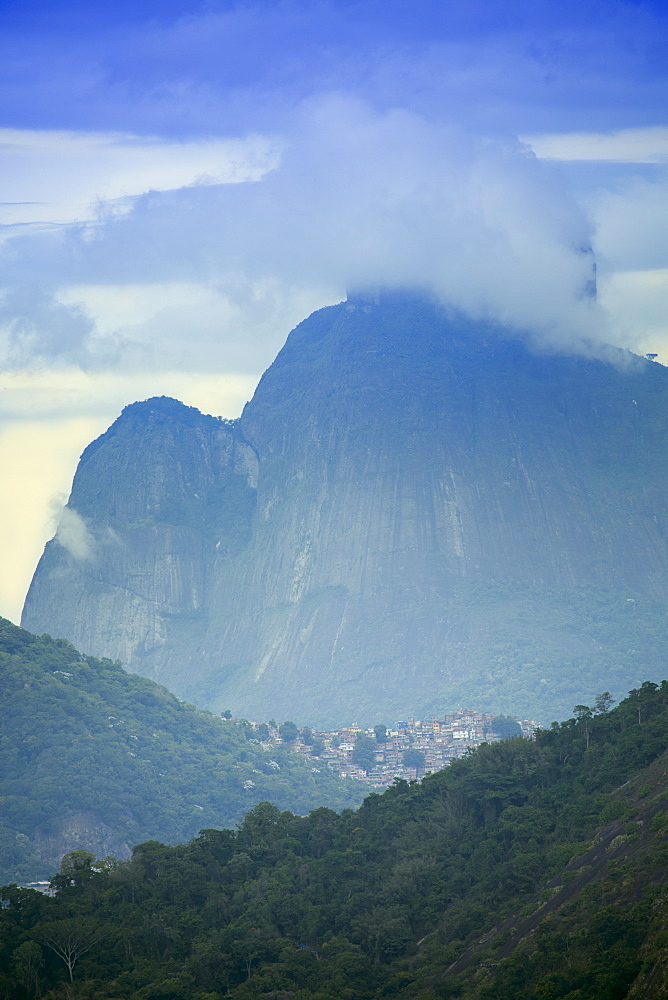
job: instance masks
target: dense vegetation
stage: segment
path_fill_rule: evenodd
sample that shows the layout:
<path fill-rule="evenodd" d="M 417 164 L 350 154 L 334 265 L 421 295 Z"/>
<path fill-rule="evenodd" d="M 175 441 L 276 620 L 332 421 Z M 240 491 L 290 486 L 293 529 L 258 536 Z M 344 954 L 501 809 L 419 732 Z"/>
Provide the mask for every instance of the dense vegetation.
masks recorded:
<path fill-rule="evenodd" d="M 118 663 L 80 655 L 67 641 L 35 636 L 0 618 L 0 699 L 4 708 L 0 744 L 0 881 L 31 880 L 52 875 L 64 851 L 77 847 L 129 855 L 129 846 L 151 837 L 171 843 L 190 839 L 203 827 L 234 826 L 254 804 L 267 799 L 302 814 L 320 804 L 338 809 L 361 802 L 364 785 L 339 780 L 326 766 L 290 753 L 286 746 L 264 750 L 250 725 L 224 720 L 185 704 L 154 682 L 124 672 Z"/>
<path fill-rule="evenodd" d="M 382 997 L 412 998 L 615 1000 L 665 996 L 668 985 L 665 873 L 668 860 L 668 682 L 643 684 L 613 711 L 604 695 L 593 708 L 581 704 L 572 718 L 538 734 L 535 742 L 517 738 L 483 747 L 419 784 L 399 782 L 382 795 L 370 795 L 357 811 L 318 809 L 303 818 L 262 803 L 249 813 L 236 831 L 205 830 L 189 844 L 171 848 L 152 841 L 136 847 L 130 862 L 99 862 L 82 852 L 68 855 L 54 881 L 55 899 L 15 887 L 4 888 L 0 920 L 3 998 L 67 997 L 91 1000 L 223 1000 L 370 1000 Z"/>
<path fill-rule="evenodd" d="M 589 586 L 560 589 L 545 589 L 514 583 L 473 583 L 459 586 L 447 614 L 453 622 L 467 622 L 473 638 L 456 654 L 466 666 L 461 679 L 448 681 L 448 704 L 474 705 L 481 711 L 501 712 L 535 719 L 543 725 L 565 716 L 579 698 L 593 698 L 605 685 L 618 698 L 645 679 L 662 679 L 668 657 L 668 610 L 665 606 L 628 588 L 619 589 Z M 415 712 L 417 718 L 437 714 L 443 702 L 446 684 L 427 687 Z"/>

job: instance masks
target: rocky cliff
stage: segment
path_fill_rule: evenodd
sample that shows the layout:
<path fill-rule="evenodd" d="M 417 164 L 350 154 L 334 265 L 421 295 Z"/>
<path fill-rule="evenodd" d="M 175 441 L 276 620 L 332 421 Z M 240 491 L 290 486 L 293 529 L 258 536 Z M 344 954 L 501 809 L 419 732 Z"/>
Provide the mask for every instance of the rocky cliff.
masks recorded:
<path fill-rule="evenodd" d="M 256 492 L 257 460 L 252 448 L 243 442 L 235 424 L 205 415 L 174 400 L 163 397 L 128 406 L 109 430 L 86 449 L 81 458 L 70 500 L 56 538 L 47 545 L 28 594 L 23 621 L 40 623 L 40 630 L 60 636 L 76 635 L 85 649 L 104 648 L 108 657 L 120 660 L 147 676 L 160 677 L 164 651 L 172 657 L 175 645 L 205 621 L 212 572 L 218 557 L 238 553 L 248 542 Z"/>
<path fill-rule="evenodd" d="M 201 704 L 257 716 L 297 717 L 298 721 L 391 720 L 398 714 L 436 713 L 461 702 L 550 719 L 606 687 L 620 694 L 660 668 L 668 652 L 666 609 L 668 374 L 661 366 L 621 353 L 615 362 L 535 353 L 502 331 L 466 320 L 415 296 L 384 295 L 379 301 L 360 297 L 317 312 L 293 331 L 238 422 L 222 422 L 165 399 L 134 404 L 83 454 L 68 505 L 70 525 L 85 533 L 83 552 L 59 536 L 47 546 L 27 599 L 23 622 L 28 629 L 64 635 L 90 653 L 115 657 Z"/>

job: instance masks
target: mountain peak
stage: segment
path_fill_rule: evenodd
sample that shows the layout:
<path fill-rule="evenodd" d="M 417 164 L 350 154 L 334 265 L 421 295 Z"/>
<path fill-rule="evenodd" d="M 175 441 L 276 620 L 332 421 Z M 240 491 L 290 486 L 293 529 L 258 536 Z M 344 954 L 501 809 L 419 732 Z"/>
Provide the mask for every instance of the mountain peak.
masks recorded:
<path fill-rule="evenodd" d="M 248 716 L 288 716 L 315 724 L 439 714 L 461 703 L 547 721 L 611 687 L 611 662 L 622 694 L 668 654 L 666 607 L 668 553 L 667 372 L 645 361 L 625 368 L 601 360 L 534 353 L 510 332 L 457 314 L 422 295 L 386 291 L 360 294 L 313 314 L 292 332 L 237 422 L 224 423 L 164 397 L 133 404 L 81 459 L 70 501 L 99 541 L 95 565 L 70 565 L 58 546 L 47 547 L 26 603 L 24 625 L 66 636 L 88 652 L 117 657 L 196 702 Z"/>

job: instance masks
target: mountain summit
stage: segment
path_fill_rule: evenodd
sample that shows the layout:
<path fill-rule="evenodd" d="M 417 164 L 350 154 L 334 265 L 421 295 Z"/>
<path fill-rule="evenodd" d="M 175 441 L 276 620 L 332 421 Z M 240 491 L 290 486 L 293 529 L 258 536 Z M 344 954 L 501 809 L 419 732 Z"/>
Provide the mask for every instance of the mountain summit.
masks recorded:
<path fill-rule="evenodd" d="M 29 591 L 22 623 L 28 629 L 66 637 L 89 654 L 114 658 L 200 704 L 257 718 L 272 715 L 319 723 L 441 713 L 458 702 L 550 720 L 604 688 L 619 694 L 662 669 L 668 652 L 667 584 L 668 550 L 668 372 L 663 367 L 621 352 L 618 361 L 539 354 L 501 330 L 474 322 L 415 295 L 358 296 L 313 314 L 293 331 L 238 421 L 222 421 L 163 397 L 131 405 L 82 456 L 59 533 L 46 547 Z"/>

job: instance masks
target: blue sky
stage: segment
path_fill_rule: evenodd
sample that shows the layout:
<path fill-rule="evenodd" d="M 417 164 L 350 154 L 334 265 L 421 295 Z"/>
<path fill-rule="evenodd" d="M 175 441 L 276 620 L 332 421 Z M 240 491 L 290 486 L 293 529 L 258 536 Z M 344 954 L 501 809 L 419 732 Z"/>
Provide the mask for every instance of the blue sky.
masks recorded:
<path fill-rule="evenodd" d="M 267 128 L 282 122 L 292 103 L 319 91 L 342 89 L 368 98 L 377 107 L 404 106 L 429 116 L 464 119 L 469 127 L 486 132 L 582 131 L 653 125 L 666 104 L 666 5 L 605 0 L 538 0 L 450 3 L 439 0 L 363 0 L 359 2 L 265 2 L 256 3 L 152 3 L 76 4 L 20 2 L 2 4 L 1 92 L 6 126 L 133 131 L 179 137 Z"/>
<path fill-rule="evenodd" d="M 454 2 L 400 1 L 219 3 L 127 2 L 104 4 L 0 2 L 0 459 L 6 483 L 0 502 L 0 612 L 15 620 L 36 558 L 69 489 L 77 455 L 130 400 L 165 392 L 212 412 L 235 416 L 294 324 L 314 308 L 341 299 L 348 287 L 366 284 L 419 284 L 474 316 L 490 316 L 525 331 L 550 350 L 593 350 L 606 340 L 668 359 L 668 15 L 664 2 Z M 581 297 L 591 264 L 591 246 L 598 266 L 599 300 L 595 307 Z"/>

